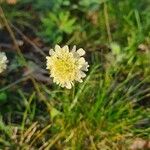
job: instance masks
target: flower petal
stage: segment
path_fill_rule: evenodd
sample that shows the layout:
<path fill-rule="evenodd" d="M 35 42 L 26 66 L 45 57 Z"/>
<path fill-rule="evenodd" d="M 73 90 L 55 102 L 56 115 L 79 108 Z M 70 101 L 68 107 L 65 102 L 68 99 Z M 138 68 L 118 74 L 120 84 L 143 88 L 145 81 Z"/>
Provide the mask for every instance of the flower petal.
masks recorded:
<path fill-rule="evenodd" d="M 7 67 L 8 60 L 5 53 L 4 52 L 0 52 L 0 73 L 2 73 Z"/>
<path fill-rule="evenodd" d="M 85 62 L 85 63 L 81 68 L 81 70 L 86 71 L 88 71 L 88 68 L 89 66 L 87 62 Z"/>
<path fill-rule="evenodd" d="M 54 50 L 52 49 L 49 50 L 49 55 L 53 55 L 54 54 Z"/>
<path fill-rule="evenodd" d="M 69 82 L 67 82 L 65 86 L 66 86 L 67 89 L 71 89 L 72 87 L 71 83 Z"/>
<path fill-rule="evenodd" d="M 60 52 L 61 48 L 59 45 L 55 45 L 55 51 L 56 53 Z"/>
<path fill-rule="evenodd" d="M 66 44 L 62 49 L 66 52 L 69 52 L 69 48 Z"/>
<path fill-rule="evenodd" d="M 74 45 L 72 49 L 72 52 L 76 52 L 76 45 Z"/>
<path fill-rule="evenodd" d="M 85 55 L 85 51 L 81 48 L 77 50 L 77 53 L 81 56 Z"/>
<path fill-rule="evenodd" d="M 86 76 L 86 74 L 82 71 L 80 71 L 81 78 L 85 78 Z"/>
<path fill-rule="evenodd" d="M 84 64 L 85 62 L 85 60 L 82 56 L 79 60 L 79 64 Z"/>

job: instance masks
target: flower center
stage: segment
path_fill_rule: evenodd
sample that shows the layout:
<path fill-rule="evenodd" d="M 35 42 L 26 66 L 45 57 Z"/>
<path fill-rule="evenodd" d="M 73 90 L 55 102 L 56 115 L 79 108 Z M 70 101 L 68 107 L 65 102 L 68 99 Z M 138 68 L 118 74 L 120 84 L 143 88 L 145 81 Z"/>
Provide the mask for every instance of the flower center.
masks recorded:
<path fill-rule="evenodd" d="M 76 67 L 75 60 L 73 58 L 69 57 L 64 59 L 62 58 L 57 58 L 57 59 L 54 64 L 55 64 L 54 71 L 56 75 L 57 73 L 57 77 L 62 81 L 68 80 L 72 80 L 73 81 L 75 77 Z"/>

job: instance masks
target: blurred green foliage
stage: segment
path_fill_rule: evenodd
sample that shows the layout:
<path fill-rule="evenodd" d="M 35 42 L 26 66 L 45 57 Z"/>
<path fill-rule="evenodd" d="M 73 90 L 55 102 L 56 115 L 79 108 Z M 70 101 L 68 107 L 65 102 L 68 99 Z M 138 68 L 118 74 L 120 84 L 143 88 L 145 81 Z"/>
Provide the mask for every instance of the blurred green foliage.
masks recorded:
<path fill-rule="evenodd" d="M 34 25 L 37 24 L 37 30 L 36 34 L 41 35 L 44 41 L 52 44 L 59 43 L 69 42 L 69 44 L 73 44 L 78 43 L 82 45 L 86 44 L 90 46 L 95 45 L 100 42 L 108 45 L 107 31 L 105 21 L 106 23 L 106 17 L 104 13 L 104 3 L 107 2 L 109 22 L 113 40 L 124 46 L 128 46 L 129 49 L 135 49 L 139 43 L 144 42 L 149 36 L 150 28 L 149 13 L 150 9 L 148 0 L 142 2 L 139 0 L 131 1 L 127 1 L 119 0 L 121 1 L 111 0 L 81 0 L 77 1 L 73 0 L 55 0 L 47 0 L 43 1 L 39 0 L 35 2 L 34 0 L 22 0 L 12 6 L 8 6 L 7 4 L 4 4 L 8 18 L 14 22 L 18 22 L 19 25 L 28 26 L 34 28 Z M 35 22 L 33 24 L 32 21 L 34 18 Z M 39 19 L 41 20 L 39 23 Z"/>
<path fill-rule="evenodd" d="M 7 94 L 5 92 L 1 92 L 0 95 L 0 103 L 6 102 L 7 98 Z"/>
<path fill-rule="evenodd" d="M 70 18 L 70 13 L 68 12 L 59 12 L 58 14 L 50 13 L 49 13 L 47 17 L 42 18 L 42 26 L 41 33 L 43 36 L 45 41 L 49 42 L 53 42 L 58 43 L 62 42 L 64 34 L 67 34 L 69 37 L 69 35 L 74 33 L 76 29 L 77 30 L 78 29 L 76 24 L 75 23 L 76 19 L 74 18 Z"/>
<path fill-rule="evenodd" d="M 1 5 L 9 22 L 13 24 L 27 36 L 32 37 L 36 37 L 41 40 L 43 50 L 48 49 L 56 44 L 64 45 L 67 44 L 71 46 L 76 45 L 85 49 L 87 53 L 87 59 L 91 67 L 89 74 L 83 84 L 78 85 L 71 91 L 62 89 L 52 84 L 50 86 L 41 82 L 24 80 L 24 73 L 27 69 L 20 59 L 14 53 L 10 52 L 11 58 L 8 71 L 2 77 L 0 95 L 0 148 L 7 147 L 25 149 L 33 148 L 34 149 L 41 147 L 46 143 L 47 150 L 51 147 L 55 149 L 84 149 L 88 148 L 95 149 L 106 149 L 111 150 L 124 149 L 135 137 L 141 137 L 149 140 L 150 133 L 149 122 L 150 111 L 149 107 L 150 81 L 150 0 L 147 0 L 75 0 L 18 0 L 15 5 L 8 5 L 6 2 Z M 38 62 L 42 58 L 43 62 L 40 61 L 39 66 L 45 67 L 45 57 L 37 55 L 34 56 L 34 52 L 25 43 L 25 50 L 24 55 L 28 62 L 35 61 L 34 64 Z M 20 77 L 22 82 L 14 83 Z M 0 31 L 5 30 L 2 25 Z M 37 59 L 32 60 L 33 56 Z M 18 39 L 17 33 L 15 33 Z M 10 84 L 10 86 L 5 85 Z"/>

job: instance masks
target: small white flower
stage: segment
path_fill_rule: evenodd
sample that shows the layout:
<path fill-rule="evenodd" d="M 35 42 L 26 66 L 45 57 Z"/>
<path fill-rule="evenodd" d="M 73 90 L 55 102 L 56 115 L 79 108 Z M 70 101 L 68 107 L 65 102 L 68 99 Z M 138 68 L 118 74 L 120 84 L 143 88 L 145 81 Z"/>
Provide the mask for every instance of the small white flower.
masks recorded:
<path fill-rule="evenodd" d="M 7 67 L 7 65 L 8 61 L 5 53 L 4 52 L 0 52 L 0 73 L 2 73 Z"/>
<path fill-rule="evenodd" d="M 50 71 L 50 75 L 53 79 L 54 82 L 62 87 L 67 87 L 65 88 L 71 89 L 74 84 L 74 81 L 82 82 L 82 78 L 85 78 L 86 74 L 85 75 L 84 71 L 88 71 L 88 66 L 89 68 L 88 62 L 86 62 L 83 56 L 85 53 L 85 51 L 81 48 L 77 50 L 75 45 L 71 51 L 70 52 L 68 46 L 65 46 L 61 48 L 59 45 L 56 45 L 54 51 L 52 48 L 49 52 L 50 56 L 48 56 L 46 57 L 47 61 L 47 69 L 51 70 Z"/>

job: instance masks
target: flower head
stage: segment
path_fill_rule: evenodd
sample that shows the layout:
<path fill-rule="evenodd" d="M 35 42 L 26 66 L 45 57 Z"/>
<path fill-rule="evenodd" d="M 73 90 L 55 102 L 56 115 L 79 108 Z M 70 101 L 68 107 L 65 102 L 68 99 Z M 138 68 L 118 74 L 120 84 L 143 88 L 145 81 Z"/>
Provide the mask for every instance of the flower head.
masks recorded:
<path fill-rule="evenodd" d="M 74 85 L 74 81 L 82 82 L 82 78 L 83 78 L 87 75 L 83 72 L 88 70 L 89 65 L 88 64 L 83 57 L 83 56 L 85 53 L 85 51 L 81 48 L 77 50 L 75 45 L 71 51 L 70 52 L 68 46 L 65 46 L 61 48 L 59 45 L 56 45 L 54 51 L 52 48 L 49 52 L 49 53 L 51 55 L 46 57 L 47 61 L 47 69 L 51 70 L 50 71 L 50 75 L 53 79 L 54 82 L 62 87 L 65 87 L 69 89 Z"/>
<path fill-rule="evenodd" d="M 1 73 L 6 69 L 8 61 L 5 53 L 4 52 L 0 52 L 0 73 Z"/>

